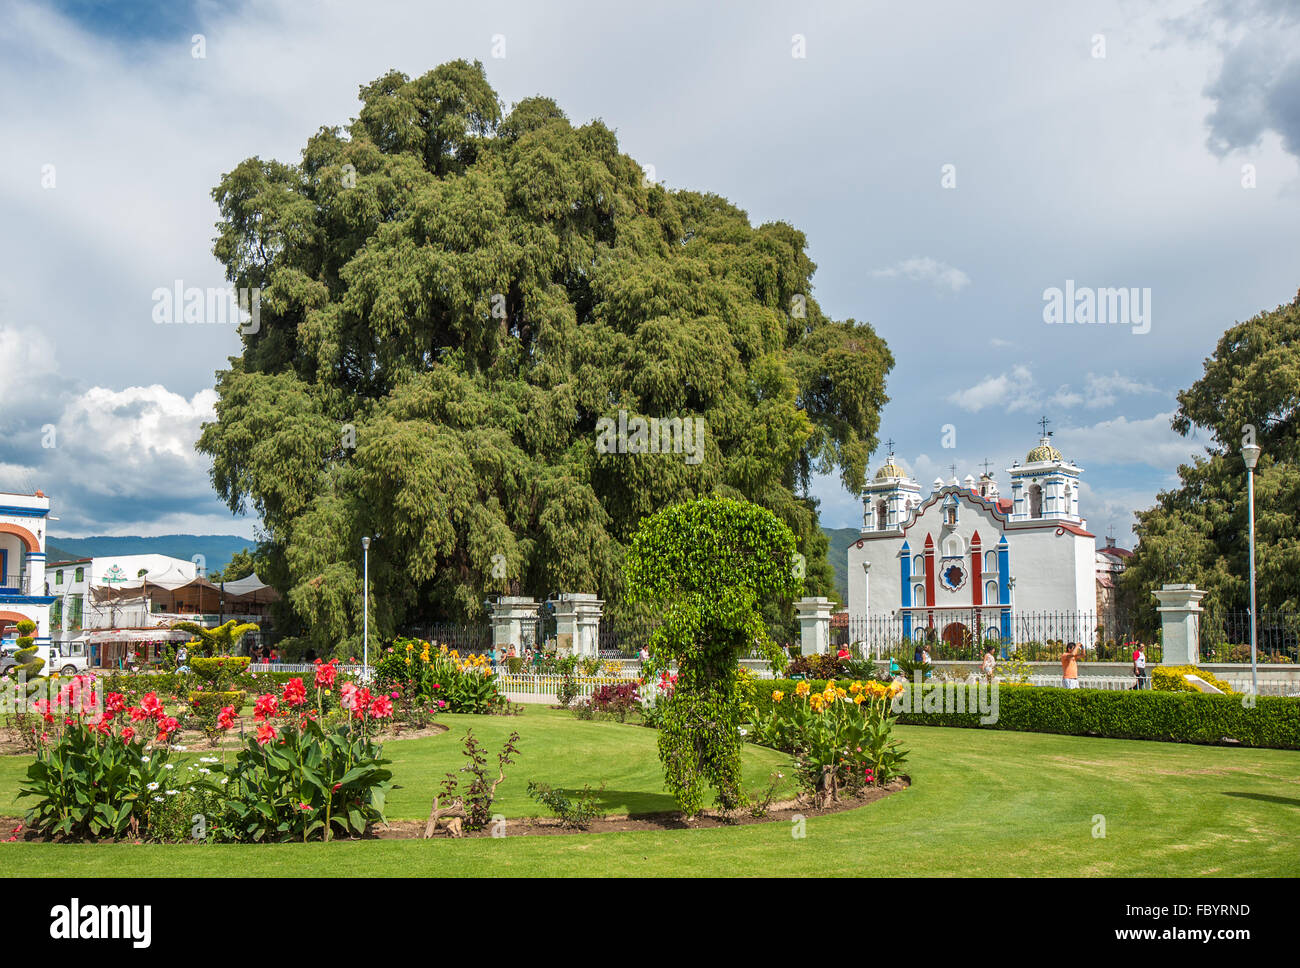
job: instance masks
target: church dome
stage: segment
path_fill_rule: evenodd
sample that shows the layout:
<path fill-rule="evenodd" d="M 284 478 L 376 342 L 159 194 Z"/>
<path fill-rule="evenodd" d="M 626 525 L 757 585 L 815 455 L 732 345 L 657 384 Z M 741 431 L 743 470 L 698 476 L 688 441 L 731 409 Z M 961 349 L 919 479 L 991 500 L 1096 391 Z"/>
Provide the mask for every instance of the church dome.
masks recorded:
<path fill-rule="evenodd" d="M 875 480 L 882 480 L 892 478 L 902 478 L 906 476 L 903 470 L 895 463 L 892 453 L 887 461 L 875 474 Z"/>
<path fill-rule="evenodd" d="M 1060 461 L 1062 457 L 1061 452 L 1052 446 L 1048 437 L 1041 437 L 1038 445 L 1027 454 L 1026 463 L 1031 463 L 1047 461 Z"/>

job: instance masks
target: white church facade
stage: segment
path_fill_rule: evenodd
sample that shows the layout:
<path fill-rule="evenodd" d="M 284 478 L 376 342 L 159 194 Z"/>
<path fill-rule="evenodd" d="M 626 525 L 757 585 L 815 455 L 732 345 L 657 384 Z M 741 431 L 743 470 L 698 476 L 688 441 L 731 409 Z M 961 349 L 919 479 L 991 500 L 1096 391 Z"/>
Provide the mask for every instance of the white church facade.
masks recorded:
<path fill-rule="evenodd" d="M 919 484 L 896 463 L 892 453 L 863 492 L 864 513 L 861 534 L 848 550 L 848 620 L 886 622 L 906 639 L 937 638 L 958 645 L 994 639 L 1004 643 L 1046 636 L 1039 626 L 1029 632 L 1019 618 L 1050 613 L 1057 617 L 1050 637 L 1089 644 L 1096 596 L 1095 538 L 1079 511 L 1079 483 L 1082 469 L 1065 459 L 1045 434 L 1023 462 L 1010 467 L 1010 496 L 1003 497 L 992 474 L 934 482 L 924 499 Z"/>

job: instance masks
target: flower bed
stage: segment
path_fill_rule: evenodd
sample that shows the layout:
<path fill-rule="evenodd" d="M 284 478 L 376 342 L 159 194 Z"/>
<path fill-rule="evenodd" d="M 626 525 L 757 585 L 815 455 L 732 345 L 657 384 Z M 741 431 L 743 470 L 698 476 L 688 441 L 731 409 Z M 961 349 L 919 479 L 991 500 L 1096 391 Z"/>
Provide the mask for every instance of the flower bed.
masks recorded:
<path fill-rule="evenodd" d="M 1247 697 L 1196 693 L 1125 690 L 1059 689 L 1000 683 L 997 722 L 980 724 L 981 713 L 932 713 L 904 711 L 897 717 L 900 724 L 978 728 L 1217 745 L 1228 743 L 1267 748 L 1300 749 L 1300 700 L 1269 696 Z M 977 685 L 924 684 L 923 695 L 942 688 L 976 690 Z M 789 680 L 776 680 L 771 683 L 776 691 L 790 692 L 799 684 Z M 755 704 L 760 714 L 766 714 L 773 702 L 760 696 Z M 967 692 L 967 709 L 975 709 L 975 692 Z M 812 690 L 824 689 L 827 683 L 810 683 Z"/>

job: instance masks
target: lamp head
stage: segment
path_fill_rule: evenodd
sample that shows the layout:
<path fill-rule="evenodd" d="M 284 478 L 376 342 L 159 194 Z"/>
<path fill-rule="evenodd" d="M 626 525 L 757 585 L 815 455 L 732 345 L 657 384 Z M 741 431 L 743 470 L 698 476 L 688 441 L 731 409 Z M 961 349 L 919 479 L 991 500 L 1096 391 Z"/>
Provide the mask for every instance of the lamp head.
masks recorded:
<path fill-rule="evenodd" d="M 368 536 L 362 537 L 363 550 L 368 550 L 370 546 L 371 542 L 371 538 Z"/>
<path fill-rule="evenodd" d="M 1256 444 L 1245 444 L 1241 450 L 1241 454 L 1246 466 L 1250 470 L 1255 469 L 1258 460 L 1261 453 L 1261 448 Z"/>

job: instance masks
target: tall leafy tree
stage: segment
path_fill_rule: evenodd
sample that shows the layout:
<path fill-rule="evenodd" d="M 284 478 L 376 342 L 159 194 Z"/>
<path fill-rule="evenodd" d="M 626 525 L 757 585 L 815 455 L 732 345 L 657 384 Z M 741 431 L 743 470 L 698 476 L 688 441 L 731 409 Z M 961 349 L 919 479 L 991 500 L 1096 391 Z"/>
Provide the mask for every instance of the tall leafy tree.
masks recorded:
<path fill-rule="evenodd" d="M 226 174 L 213 193 L 221 214 L 214 250 L 234 285 L 261 290 L 259 326 L 246 328 L 242 355 L 217 375 L 217 420 L 204 428 L 197 447 L 213 458 L 213 486 L 232 509 L 260 514 L 266 533 L 264 578 L 283 590 L 320 650 L 358 647 L 361 612 L 360 539 L 371 534 L 372 628 L 384 636 L 401 623 L 482 615 L 485 595 L 509 591 L 593 590 L 619 603 L 623 547 L 643 515 L 702 493 L 744 498 L 770 508 L 791 530 L 808 562 L 806 591 L 824 595 L 834 582 L 807 479 L 814 471 L 837 472 L 850 491 L 861 489 L 893 358 L 869 324 L 828 319 L 811 295 L 812 265 L 803 234 L 784 222 L 752 227 L 745 213 L 718 195 L 667 189 L 649 180 L 601 121 L 574 127 L 552 100 L 529 97 L 505 114 L 480 65 L 457 60 L 415 79 L 393 72 L 360 89 L 361 110 L 347 129 L 323 128 L 310 139 L 297 165 L 251 157 Z M 632 417 L 704 419 L 700 461 L 683 454 L 611 452 L 597 445 L 602 419 L 618 420 L 620 409 Z"/>
<path fill-rule="evenodd" d="M 1155 507 L 1137 513 L 1139 543 L 1121 581 L 1148 626 L 1156 624 L 1151 591 L 1168 582 L 1192 582 L 1210 592 L 1205 599 L 1213 622 L 1225 611 L 1249 608 L 1248 512 L 1246 470 L 1240 452 L 1242 444 L 1253 439 L 1263 450 L 1255 475 L 1257 596 L 1260 608 L 1296 606 L 1300 600 L 1300 489 L 1300 293 L 1295 300 L 1228 328 L 1205 365 L 1202 379 L 1178 395 L 1179 407 L 1172 425 L 1183 436 L 1203 427 L 1212 440 L 1204 455 L 1179 468 L 1181 487 L 1159 494 Z"/>

